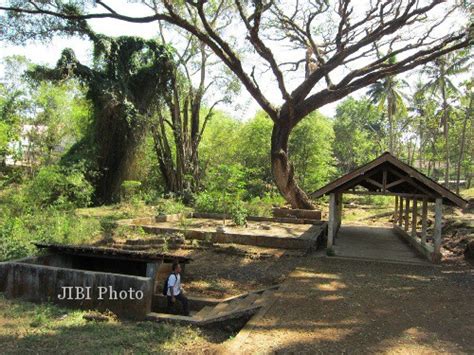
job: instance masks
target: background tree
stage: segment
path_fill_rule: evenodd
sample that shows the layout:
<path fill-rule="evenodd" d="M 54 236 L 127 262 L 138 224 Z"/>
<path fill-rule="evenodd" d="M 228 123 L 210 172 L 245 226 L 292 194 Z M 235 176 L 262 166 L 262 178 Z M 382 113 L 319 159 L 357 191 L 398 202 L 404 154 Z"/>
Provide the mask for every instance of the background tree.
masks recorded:
<path fill-rule="evenodd" d="M 238 91 L 239 87 L 233 77 L 223 71 L 206 45 L 187 32 L 176 28 L 171 28 L 160 21 L 159 26 L 160 39 L 162 43 L 172 45 L 175 49 L 174 61 L 176 65 L 171 72 L 170 92 L 164 92 L 164 105 L 159 109 L 152 125 L 152 129 L 160 170 L 163 175 L 167 191 L 181 195 L 197 191 L 200 185 L 201 174 L 199 160 L 199 148 L 204 131 L 218 104 L 224 102 L 229 102 L 230 97 Z M 220 14 L 216 11 L 215 18 Z"/>
<path fill-rule="evenodd" d="M 474 78 L 464 83 L 465 90 L 463 95 L 460 100 L 460 108 L 457 110 L 458 114 L 458 124 L 456 125 L 457 131 L 454 137 L 459 137 L 459 143 L 455 144 L 455 148 L 458 148 L 457 156 L 456 177 L 456 191 L 459 195 L 460 189 L 461 171 L 464 167 L 464 175 L 467 181 L 466 185 L 469 189 L 471 185 L 470 183 L 472 172 L 474 150 L 473 127 L 474 103 Z"/>
<path fill-rule="evenodd" d="M 272 128 L 272 121 L 264 111 L 258 111 L 254 117 L 247 122 L 241 127 L 238 140 L 239 148 L 236 153 L 235 159 L 248 169 L 248 177 L 250 183 L 248 187 L 251 194 L 257 196 L 262 196 L 271 189 L 272 180 L 271 161 L 268 152 L 270 148 L 270 142 L 268 138 L 271 134 Z"/>
<path fill-rule="evenodd" d="M 389 140 L 388 149 L 391 154 L 395 154 L 395 144 L 398 140 L 397 135 L 394 129 L 395 124 L 394 120 L 398 117 L 406 114 L 406 106 L 405 106 L 403 94 L 400 89 L 408 86 L 406 81 L 398 79 L 394 76 L 387 76 L 386 78 L 371 85 L 368 94 L 371 98 L 373 102 L 377 104 L 380 111 L 386 113 L 388 121 L 388 138 Z M 389 64 L 394 64 L 396 61 L 394 55 L 388 59 Z"/>
<path fill-rule="evenodd" d="M 309 114 L 307 118 L 293 130 L 289 140 L 289 155 L 295 165 L 296 178 L 301 187 L 306 190 L 314 190 L 322 186 L 333 178 L 335 172 L 333 154 L 332 150 L 334 139 L 334 131 L 330 120 L 316 111 Z"/>
<path fill-rule="evenodd" d="M 90 102 L 86 100 L 84 90 L 77 81 L 72 80 L 55 84 L 44 82 L 35 85 L 30 104 L 30 117 L 22 121 L 36 128 L 29 131 L 27 136 L 31 149 L 29 156 L 33 161 L 33 165 L 37 165 L 44 164 L 49 165 L 58 162 L 60 156 L 79 140 L 83 138 L 91 123 L 91 108 Z"/>
<path fill-rule="evenodd" d="M 209 119 L 207 127 L 204 131 L 201 143 L 199 146 L 200 164 L 200 170 L 204 172 L 213 166 L 232 164 L 239 155 L 246 142 L 242 142 L 240 134 L 243 123 L 223 112 L 217 110 L 213 116 Z"/>
<path fill-rule="evenodd" d="M 19 55 L 4 58 L 3 64 L 5 73 L 0 86 L 0 123 L 2 134 L 2 159 L 9 156 L 9 163 L 26 164 L 30 173 L 35 173 L 40 165 L 57 163 L 61 154 L 83 136 L 90 122 L 90 106 L 79 83 L 73 80 L 55 85 L 46 82 L 38 83 L 28 78 L 25 74 L 34 64 Z"/>
<path fill-rule="evenodd" d="M 353 98 L 348 98 L 340 103 L 337 107 L 334 124 L 334 131 L 335 137 L 333 145 L 334 154 L 339 175 L 345 174 L 359 166 L 375 158 L 384 151 L 386 136 L 381 114 L 368 98 L 357 100 Z"/>
<path fill-rule="evenodd" d="M 145 1 L 153 6 L 155 13 L 148 16 L 134 17 L 119 13 L 103 1 L 95 0 L 96 10 L 87 6 L 70 8 L 62 2 L 24 3 L 11 0 L 9 6 L 0 7 L 5 13 L 4 22 L 10 29 L 23 20 L 22 31 L 30 33 L 29 28 L 43 28 L 51 24 L 52 19 L 73 21 L 107 17 L 137 23 L 165 21 L 191 33 L 208 46 L 234 74 L 273 121 L 271 144 L 272 173 L 277 187 L 286 200 L 295 208 L 314 208 L 307 196 L 296 182 L 294 168 L 288 158 L 288 143 L 291 132 L 309 113 L 329 103 L 334 102 L 361 88 L 366 87 L 384 78 L 410 70 L 451 52 L 468 46 L 472 40 L 472 25 L 467 18 L 463 21 L 454 4 L 441 1 L 374 1 L 357 7 L 357 12 L 351 5 L 350 0 L 341 0 L 334 4 L 327 1 L 296 2 L 293 9 L 273 1 L 255 0 L 249 2 L 237 0 L 196 1 L 174 2 L 166 0 L 160 1 Z M 281 94 L 282 104 L 273 104 L 255 76 L 268 73 Z M 251 48 L 259 59 L 251 58 L 250 62 L 245 62 L 235 49 L 244 46 Z M 290 60 L 278 54 L 286 44 L 296 48 Z M 378 49 L 383 51 L 387 46 L 393 49 L 390 55 L 376 56 Z M 219 34 L 219 27 L 230 23 L 233 30 Z M 400 60 L 392 64 L 386 62 L 393 54 Z M 450 20 L 449 32 L 439 27 Z M 216 9 L 222 14 L 214 21 Z M 443 15 L 432 16 L 436 10 Z M 40 23 L 31 23 L 36 18 Z M 289 67 L 290 72 L 284 72 Z"/>
<path fill-rule="evenodd" d="M 451 111 L 451 106 L 450 101 L 458 92 L 458 90 L 451 80 L 452 76 L 467 72 L 470 65 L 470 57 L 467 51 L 463 51 L 456 53 L 451 53 L 436 59 L 432 64 L 427 64 L 424 68 L 424 72 L 428 75 L 429 81 L 424 87 L 440 99 L 442 103 L 440 111 L 440 126 L 443 127 L 444 142 L 445 166 L 444 170 L 445 174 L 444 179 L 444 185 L 449 188 L 450 172 L 450 158 L 449 131 Z"/>
<path fill-rule="evenodd" d="M 6 166 L 6 158 L 9 154 L 14 159 L 19 159 L 18 152 L 12 146 L 12 141 L 18 141 L 21 133 L 22 120 L 27 116 L 30 105 L 29 101 L 30 88 L 28 83 L 22 75 L 32 64 L 25 57 L 19 56 L 8 56 L 1 62 L 4 70 L 4 74 L 0 81 L 0 169 L 4 170 Z"/>

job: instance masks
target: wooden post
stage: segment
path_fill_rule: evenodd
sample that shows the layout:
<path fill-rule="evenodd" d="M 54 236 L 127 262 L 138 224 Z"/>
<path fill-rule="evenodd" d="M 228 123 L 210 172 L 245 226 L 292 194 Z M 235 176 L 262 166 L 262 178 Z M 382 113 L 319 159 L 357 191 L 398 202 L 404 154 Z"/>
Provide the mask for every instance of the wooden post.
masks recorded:
<path fill-rule="evenodd" d="M 339 230 L 342 223 L 342 215 L 343 201 L 343 197 L 342 193 L 339 193 L 338 196 L 338 208 L 337 210 L 338 212 L 337 229 L 336 234 L 338 230 Z"/>
<path fill-rule="evenodd" d="M 329 212 L 328 229 L 328 233 L 327 248 L 331 248 L 333 245 L 335 233 L 335 225 L 336 201 L 336 197 L 334 193 L 330 193 L 329 206 Z"/>
<path fill-rule="evenodd" d="M 403 215 L 403 197 L 400 196 L 399 205 L 399 209 L 398 224 L 401 228 L 402 227 Z"/>
<path fill-rule="evenodd" d="M 414 198 L 413 200 L 412 213 L 412 227 L 411 234 L 413 238 L 416 238 L 417 234 L 416 235 L 417 221 L 417 198 Z"/>
<path fill-rule="evenodd" d="M 405 213 L 404 230 L 407 231 L 408 231 L 409 227 L 409 216 L 410 208 L 409 210 L 410 205 L 410 201 L 409 197 L 407 197 L 405 203 Z"/>
<path fill-rule="evenodd" d="M 422 224 L 421 241 L 422 245 L 425 245 L 426 244 L 427 232 L 427 227 L 428 207 L 428 202 L 426 198 L 423 199 L 422 212 Z"/>
<path fill-rule="evenodd" d="M 438 263 L 441 259 L 441 251 L 442 229 L 442 198 L 436 198 L 435 203 L 435 217 L 434 232 L 433 236 L 434 244 L 433 261 Z"/>
<path fill-rule="evenodd" d="M 399 218 L 398 215 L 398 207 L 399 205 L 398 196 L 395 196 L 395 203 L 393 219 L 393 226 L 395 227 L 397 223 Z"/>

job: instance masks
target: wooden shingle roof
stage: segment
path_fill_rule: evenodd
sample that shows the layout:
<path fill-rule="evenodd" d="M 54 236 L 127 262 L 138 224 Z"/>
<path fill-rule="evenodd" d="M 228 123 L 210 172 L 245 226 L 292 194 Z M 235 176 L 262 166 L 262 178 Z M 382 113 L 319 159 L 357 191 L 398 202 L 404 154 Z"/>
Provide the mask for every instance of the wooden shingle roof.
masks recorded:
<path fill-rule="evenodd" d="M 359 193 L 408 196 L 426 198 L 430 201 L 434 201 L 437 198 L 442 198 L 444 204 L 456 206 L 463 208 L 467 207 L 468 202 L 461 197 L 450 190 L 439 184 L 414 168 L 396 158 L 387 151 L 377 158 L 366 164 L 331 182 L 309 195 L 313 198 L 317 198 L 330 193 L 336 193 L 345 192 L 350 193 L 358 187 L 365 188 Z"/>

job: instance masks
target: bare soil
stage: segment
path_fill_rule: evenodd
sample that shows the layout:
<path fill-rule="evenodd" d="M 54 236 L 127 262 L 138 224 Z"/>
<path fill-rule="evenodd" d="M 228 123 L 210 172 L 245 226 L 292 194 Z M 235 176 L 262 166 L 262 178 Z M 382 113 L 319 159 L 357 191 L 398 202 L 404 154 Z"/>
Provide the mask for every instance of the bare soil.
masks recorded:
<path fill-rule="evenodd" d="M 285 288 L 278 293 L 276 301 L 267 313 L 257 321 L 249 336 L 243 339 L 237 336 L 234 343 L 230 342 L 225 346 L 241 353 L 385 353 L 394 354 L 473 353 L 474 349 L 474 309 L 472 299 L 474 288 L 474 272 L 465 268 L 431 267 L 311 257 L 304 259 L 304 264 L 295 270 L 285 284 Z"/>
<path fill-rule="evenodd" d="M 300 238 L 309 238 L 314 232 L 315 226 L 312 224 L 302 224 L 284 223 L 261 221 L 247 221 L 246 226 L 240 226 L 228 220 L 227 220 L 224 226 L 226 232 L 235 234 L 250 235 L 259 235 L 285 237 Z M 162 228 L 170 228 L 183 230 L 198 230 L 202 232 L 215 233 L 217 227 L 223 227 L 223 220 L 206 218 L 187 218 L 181 221 L 154 222 L 149 226 L 156 226 Z"/>
<path fill-rule="evenodd" d="M 290 272 L 302 263 L 302 256 L 284 256 L 280 257 L 259 259 L 237 255 L 231 255 L 223 253 L 218 253 L 211 249 L 196 251 L 189 254 L 194 260 L 186 267 L 186 271 L 183 277 L 184 288 L 189 295 L 208 297 L 223 298 L 282 283 Z"/>

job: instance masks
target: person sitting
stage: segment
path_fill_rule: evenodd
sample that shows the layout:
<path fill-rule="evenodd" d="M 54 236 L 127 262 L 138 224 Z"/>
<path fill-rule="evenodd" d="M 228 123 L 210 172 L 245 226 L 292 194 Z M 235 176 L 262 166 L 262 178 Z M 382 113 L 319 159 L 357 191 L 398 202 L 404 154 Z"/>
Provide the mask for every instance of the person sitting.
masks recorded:
<path fill-rule="evenodd" d="M 177 299 L 181 304 L 183 309 L 183 313 L 185 316 L 189 316 L 188 300 L 184 294 L 183 290 L 181 286 L 181 274 L 180 276 L 181 268 L 179 262 L 175 261 L 172 266 L 172 272 L 168 278 L 168 283 L 167 300 L 168 314 L 175 304 Z"/>

